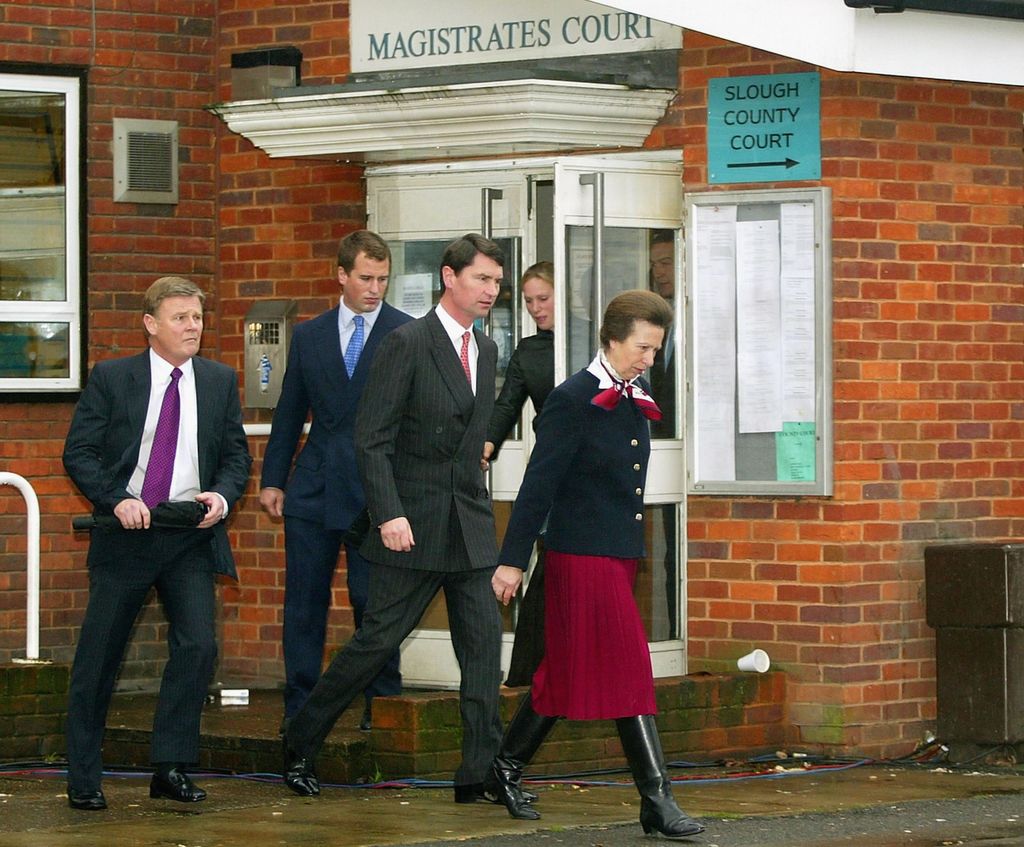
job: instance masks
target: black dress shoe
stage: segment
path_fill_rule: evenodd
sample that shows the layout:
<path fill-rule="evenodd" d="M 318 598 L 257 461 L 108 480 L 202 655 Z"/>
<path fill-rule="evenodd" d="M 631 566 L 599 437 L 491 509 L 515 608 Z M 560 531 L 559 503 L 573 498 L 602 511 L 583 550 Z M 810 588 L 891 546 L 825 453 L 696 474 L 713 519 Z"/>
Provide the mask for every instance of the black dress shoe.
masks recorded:
<path fill-rule="evenodd" d="M 150 797 L 154 799 L 168 799 L 186 803 L 204 801 L 207 795 L 205 791 L 195 785 L 184 771 L 176 767 L 158 770 L 152 777 L 150 788 Z"/>
<path fill-rule="evenodd" d="M 364 709 L 363 715 L 359 724 L 359 729 L 362 731 L 367 732 L 372 730 L 372 711 L 371 707 L 368 703 Z"/>
<path fill-rule="evenodd" d="M 67 794 L 69 805 L 72 809 L 90 811 L 97 811 L 107 809 L 107 803 L 102 790 L 88 791 L 77 791 L 68 787 Z"/>
<path fill-rule="evenodd" d="M 454 799 L 456 803 L 472 803 L 480 801 L 499 804 L 503 802 L 496 792 L 487 790 L 483 783 L 454 785 Z M 533 803 L 538 796 L 534 793 L 521 788 L 521 796 L 526 803 Z"/>
<path fill-rule="evenodd" d="M 283 781 L 289 789 L 299 796 L 315 796 L 320 794 L 320 784 L 313 765 L 313 760 L 299 756 L 287 746 L 287 740 L 283 738 L 284 744 L 284 764 Z"/>

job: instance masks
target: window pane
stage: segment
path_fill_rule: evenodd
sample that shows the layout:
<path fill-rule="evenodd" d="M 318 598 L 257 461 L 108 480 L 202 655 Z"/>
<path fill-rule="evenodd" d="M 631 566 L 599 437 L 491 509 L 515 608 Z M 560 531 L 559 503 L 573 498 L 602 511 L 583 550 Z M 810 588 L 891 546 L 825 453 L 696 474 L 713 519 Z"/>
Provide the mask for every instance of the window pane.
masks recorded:
<path fill-rule="evenodd" d="M 0 322 L 0 378 L 64 378 L 69 376 L 70 344 L 70 328 L 68 323 L 34 322 Z"/>
<path fill-rule="evenodd" d="M 0 300 L 30 301 L 61 301 L 67 298 L 64 261 L 65 245 L 65 97 L 61 94 L 46 94 L 0 90 Z"/>
<path fill-rule="evenodd" d="M 569 315 L 567 326 L 567 373 L 571 374 L 587 366 L 596 354 L 598 321 L 609 301 L 621 291 L 640 288 L 652 288 L 674 304 L 674 260 L 669 231 L 669 249 L 658 245 L 668 231 L 631 228 L 607 227 L 604 231 L 604 264 L 602 301 L 599 308 L 595 309 L 592 278 L 593 256 L 593 229 L 588 226 L 568 226 L 566 244 Z M 664 347 L 646 377 L 651 384 L 654 397 L 662 408 L 663 418 L 652 425 L 652 436 L 656 438 L 675 438 L 677 432 L 675 390 L 677 363 L 670 332 Z M 659 261 L 667 261 L 670 271 L 669 280 L 659 285 L 661 268 Z"/>

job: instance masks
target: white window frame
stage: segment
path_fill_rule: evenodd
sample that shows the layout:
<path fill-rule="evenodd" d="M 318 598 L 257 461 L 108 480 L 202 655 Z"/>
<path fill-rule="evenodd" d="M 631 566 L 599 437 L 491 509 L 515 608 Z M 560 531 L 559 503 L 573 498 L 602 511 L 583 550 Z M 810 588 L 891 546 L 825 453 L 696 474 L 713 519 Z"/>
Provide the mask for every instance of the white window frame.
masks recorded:
<path fill-rule="evenodd" d="M 84 330 L 82 309 L 84 266 L 81 238 L 82 222 L 82 163 L 81 159 L 82 103 L 85 81 L 84 76 L 74 73 L 63 75 L 0 72 L 0 90 L 64 95 L 65 110 L 64 157 L 65 162 L 64 233 L 65 296 L 63 300 L 43 301 L 0 300 L 0 321 L 5 322 L 67 323 L 69 327 L 68 372 L 67 377 L 0 377 L 0 393 L 24 395 L 77 392 L 81 389 L 83 364 L 82 355 Z M 23 189 L 0 189 L 19 193 Z"/>

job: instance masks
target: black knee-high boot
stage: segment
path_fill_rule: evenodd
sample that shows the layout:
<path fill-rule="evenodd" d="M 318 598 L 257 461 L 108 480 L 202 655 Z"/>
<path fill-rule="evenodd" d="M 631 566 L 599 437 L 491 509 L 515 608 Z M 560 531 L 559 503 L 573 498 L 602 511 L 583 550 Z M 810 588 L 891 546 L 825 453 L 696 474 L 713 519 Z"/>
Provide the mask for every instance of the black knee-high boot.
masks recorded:
<path fill-rule="evenodd" d="M 530 806 L 531 796 L 521 788 L 522 772 L 559 718 L 539 715 L 533 710 L 531 696 L 529 692 L 521 703 L 516 713 L 506 729 L 500 748 L 484 781 L 484 792 L 505 805 L 510 815 L 515 818 L 535 820 L 540 818 L 540 814 Z"/>
<path fill-rule="evenodd" d="M 674 800 L 655 721 L 653 715 L 642 715 L 634 717 L 616 719 L 616 724 L 625 754 L 641 799 L 640 822 L 646 835 L 655 832 L 667 838 L 684 838 L 704 831 L 704 827 L 681 811 Z"/>

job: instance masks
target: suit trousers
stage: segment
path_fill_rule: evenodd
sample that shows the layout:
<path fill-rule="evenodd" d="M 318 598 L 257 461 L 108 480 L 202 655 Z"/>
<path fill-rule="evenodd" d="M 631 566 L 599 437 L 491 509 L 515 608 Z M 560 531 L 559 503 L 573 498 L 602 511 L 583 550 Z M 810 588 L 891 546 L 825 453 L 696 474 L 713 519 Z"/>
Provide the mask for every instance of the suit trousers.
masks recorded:
<path fill-rule="evenodd" d="M 197 764 L 201 714 L 217 656 L 214 579 L 208 534 L 193 531 L 93 529 L 92 545 L 104 544 L 103 555 L 96 557 L 89 569 L 90 595 L 71 672 L 67 720 L 68 784 L 74 791 L 97 791 L 102 777 L 102 743 L 106 718 L 119 667 L 136 618 L 151 589 L 154 585 L 169 625 L 167 637 L 169 656 L 163 673 L 153 726 L 151 757 L 153 763 Z"/>
<path fill-rule="evenodd" d="M 331 599 L 331 588 L 344 533 L 340 530 L 327 530 L 318 522 L 290 516 L 285 516 L 286 582 L 284 606 L 283 647 L 285 666 L 285 718 L 290 719 L 297 713 L 320 677 L 326 638 L 326 628 Z M 356 628 L 361 627 L 367 601 L 371 564 L 351 545 L 345 544 L 347 568 L 347 586 Z M 400 653 L 396 649 L 378 675 L 372 679 L 363 692 L 368 706 L 373 697 L 401 694 Z"/>
<path fill-rule="evenodd" d="M 455 785 L 481 783 L 500 744 L 502 727 L 499 712 L 501 618 L 491 587 L 492 568 L 446 572 L 399 568 L 371 563 L 368 602 L 360 629 L 331 662 L 300 711 L 287 725 L 287 746 L 298 756 L 314 759 L 330 731 L 346 708 L 388 661 L 389 657 L 418 623 L 425 609 L 440 589 L 444 591 L 453 646 L 461 670 L 460 711 L 462 722 L 462 761 L 455 775 Z"/>

